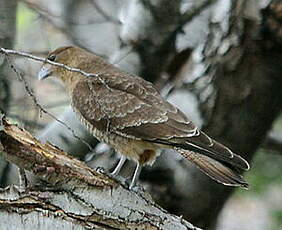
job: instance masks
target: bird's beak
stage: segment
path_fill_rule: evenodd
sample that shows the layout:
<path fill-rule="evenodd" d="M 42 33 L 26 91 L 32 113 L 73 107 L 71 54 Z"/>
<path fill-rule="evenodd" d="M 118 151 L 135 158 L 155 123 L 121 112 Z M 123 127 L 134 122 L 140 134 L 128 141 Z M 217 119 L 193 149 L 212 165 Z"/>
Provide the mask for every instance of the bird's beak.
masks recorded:
<path fill-rule="evenodd" d="M 38 73 L 38 79 L 41 80 L 46 78 L 51 75 L 51 72 L 50 67 L 46 66 L 48 65 L 43 65 Z"/>

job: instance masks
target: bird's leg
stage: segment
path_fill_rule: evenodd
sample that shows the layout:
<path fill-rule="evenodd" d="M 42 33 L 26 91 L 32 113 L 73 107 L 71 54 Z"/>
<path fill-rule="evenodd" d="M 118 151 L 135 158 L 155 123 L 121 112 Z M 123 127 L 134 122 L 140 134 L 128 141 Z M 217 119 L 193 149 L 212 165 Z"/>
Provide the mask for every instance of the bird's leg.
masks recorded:
<path fill-rule="evenodd" d="M 139 176 L 141 172 L 142 167 L 143 166 L 139 163 L 138 162 L 135 170 L 134 175 L 132 179 L 131 183 L 129 187 L 130 191 L 134 186 L 135 188 L 136 183 L 138 180 Z"/>
<path fill-rule="evenodd" d="M 24 170 L 25 169 L 19 168 L 18 167 L 19 175 L 19 186 L 21 190 L 25 190 L 28 186 L 29 184 L 27 179 L 26 174 Z"/>
<path fill-rule="evenodd" d="M 122 155 L 120 160 L 118 164 L 114 170 L 111 174 L 113 175 L 111 176 L 117 176 L 119 173 L 126 160 L 126 157 L 123 155 Z"/>

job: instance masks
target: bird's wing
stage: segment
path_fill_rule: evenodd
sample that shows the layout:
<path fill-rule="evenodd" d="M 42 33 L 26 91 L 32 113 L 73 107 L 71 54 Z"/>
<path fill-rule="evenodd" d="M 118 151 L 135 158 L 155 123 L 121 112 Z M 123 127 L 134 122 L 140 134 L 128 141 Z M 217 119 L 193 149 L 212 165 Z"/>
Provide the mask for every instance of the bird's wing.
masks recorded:
<path fill-rule="evenodd" d="M 72 103 L 76 110 L 91 124 L 101 131 L 109 131 L 124 137 L 144 140 L 200 153 L 221 161 L 231 164 L 234 168 L 245 169 L 249 168 L 248 163 L 243 159 L 224 146 L 215 141 L 199 130 L 192 122 L 187 119 L 185 115 L 174 106 L 163 99 L 152 84 L 140 78 L 129 75 L 121 77 L 112 73 L 107 75 L 101 75 L 102 81 L 96 78 L 88 78 L 79 82 L 73 91 L 72 96 Z"/>

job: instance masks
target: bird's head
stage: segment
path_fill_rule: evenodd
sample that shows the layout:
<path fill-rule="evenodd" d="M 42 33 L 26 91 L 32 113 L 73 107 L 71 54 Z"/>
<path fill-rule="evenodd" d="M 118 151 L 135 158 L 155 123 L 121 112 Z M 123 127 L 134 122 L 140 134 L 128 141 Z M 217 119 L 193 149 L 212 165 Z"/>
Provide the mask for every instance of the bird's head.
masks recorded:
<path fill-rule="evenodd" d="M 70 46 L 61 47 L 49 53 L 46 59 L 52 62 L 59 63 L 72 68 L 80 69 L 86 72 L 94 73 L 98 70 L 99 72 L 99 67 L 102 59 L 95 55 L 85 50 L 78 47 Z M 61 66 L 53 65 L 47 62 L 44 62 L 38 74 L 38 79 L 42 80 L 50 76 L 57 78 L 63 82 L 67 86 L 69 86 L 82 78 L 86 77 L 85 76 L 76 72 L 72 72 Z"/>
<path fill-rule="evenodd" d="M 67 46 L 65 47 L 61 47 L 49 53 L 46 59 L 52 62 L 55 62 L 67 65 L 69 65 L 75 60 L 72 60 L 73 53 L 75 52 L 76 47 Z M 47 62 L 45 62 L 38 73 L 38 79 L 42 80 L 50 76 L 61 78 L 59 77 L 64 73 L 64 69 L 61 67 L 53 65 Z"/>

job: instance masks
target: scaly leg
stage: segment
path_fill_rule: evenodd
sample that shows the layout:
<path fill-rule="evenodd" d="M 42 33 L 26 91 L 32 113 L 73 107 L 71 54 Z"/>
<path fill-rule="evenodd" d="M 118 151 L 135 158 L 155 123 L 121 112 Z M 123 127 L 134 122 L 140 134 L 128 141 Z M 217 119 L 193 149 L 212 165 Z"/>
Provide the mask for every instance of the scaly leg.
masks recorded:
<path fill-rule="evenodd" d="M 126 160 L 126 157 L 123 155 L 122 155 L 120 160 L 118 164 L 114 170 L 111 174 L 113 175 L 111 176 L 117 176 L 119 173 Z"/>
<path fill-rule="evenodd" d="M 133 178 L 129 187 L 130 191 L 134 186 L 135 188 L 136 183 L 138 180 L 139 176 L 141 172 L 142 166 L 140 163 L 137 163 L 137 164 L 134 174 Z"/>

